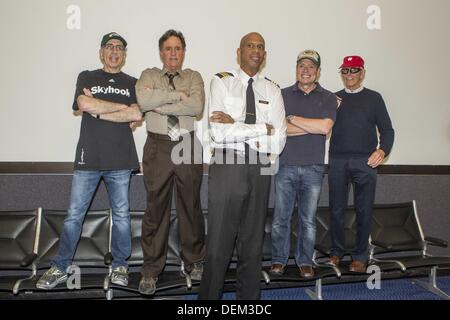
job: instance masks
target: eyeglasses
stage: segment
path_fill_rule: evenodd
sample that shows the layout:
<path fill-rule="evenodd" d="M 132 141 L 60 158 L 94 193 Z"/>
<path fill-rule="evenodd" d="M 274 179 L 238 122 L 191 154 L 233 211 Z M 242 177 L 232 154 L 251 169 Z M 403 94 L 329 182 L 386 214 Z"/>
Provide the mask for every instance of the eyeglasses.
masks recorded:
<path fill-rule="evenodd" d="M 340 71 L 341 74 L 349 74 L 347 73 L 355 74 L 361 71 L 363 69 L 359 68 L 342 68 Z"/>
<path fill-rule="evenodd" d="M 114 49 L 118 50 L 119 51 L 124 51 L 125 49 L 126 48 L 122 45 L 115 45 L 111 44 L 107 44 L 103 46 L 106 49 L 112 51 Z"/>

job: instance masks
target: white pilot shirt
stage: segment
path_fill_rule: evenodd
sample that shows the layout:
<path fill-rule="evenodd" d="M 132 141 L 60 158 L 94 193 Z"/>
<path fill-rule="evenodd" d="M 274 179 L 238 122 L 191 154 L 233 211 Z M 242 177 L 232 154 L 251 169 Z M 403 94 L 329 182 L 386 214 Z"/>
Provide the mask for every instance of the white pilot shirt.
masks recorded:
<path fill-rule="evenodd" d="M 279 155 L 282 151 L 285 145 L 286 139 L 286 133 L 285 110 L 280 88 L 270 80 L 257 73 L 253 78 L 253 88 L 255 97 L 256 119 L 256 124 L 245 124 L 246 108 L 246 91 L 250 77 L 242 69 L 216 74 L 212 79 L 210 88 L 209 111 L 209 117 L 215 111 L 221 111 L 231 116 L 236 121 L 232 124 L 226 124 L 210 122 L 211 147 L 216 148 L 226 148 L 244 151 L 245 149 L 244 143 L 248 143 L 249 147 L 259 152 L 268 153 L 275 155 Z M 267 133 L 266 123 L 272 125 L 275 131 L 273 135 L 268 136 Z"/>

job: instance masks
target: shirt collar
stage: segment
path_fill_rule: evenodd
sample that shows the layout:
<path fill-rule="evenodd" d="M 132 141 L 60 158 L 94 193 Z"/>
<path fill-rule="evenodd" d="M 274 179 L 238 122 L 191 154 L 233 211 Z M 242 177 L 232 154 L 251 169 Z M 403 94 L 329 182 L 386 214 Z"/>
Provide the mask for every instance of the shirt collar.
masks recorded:
<path fill-rule="evenodd" d="M 251 77 L 245 72 L 240 68 L 238 72 L 239 77 L 242 82 L 244 85 L 248 85 L 248 82 Z M 261 73 L 258 73 L 252 77 L 255 82 L 259 77 Z"/>
<path fill-rule="evenodd" d="M 349 90 L 351 89 L 344 88 L 345 92 L 351 94 L 355 94 L 361 92 L 364 88 L 364 86 L 360 86 L 360 87 L 354 90 Z"/>
<path fill-rule="evenodd" d="M 309 94 L 310 94 L 316 91 L 319 92 L 323 91 L 323 89 L 319 83 L 317 81 L 316 86 Z M 294 85 L 292 87 L 292 91 L 301 91 L 302 93 L 306 93 L 305 92 L 301 90 L 298 86 L 299 81 L 296 81 Z"/>
<path fill-rule="evenodd" d="M 161 71 L 161 77 L 167 76 L 166 75 L 166 73 L 170 73 L 164 66 L 163 69 Z M 184 71 L 180 69 L 180 70 L 175 71 L 178 72 L 178 76 L 181 78 L 183 78 L 183 75 Z"/>

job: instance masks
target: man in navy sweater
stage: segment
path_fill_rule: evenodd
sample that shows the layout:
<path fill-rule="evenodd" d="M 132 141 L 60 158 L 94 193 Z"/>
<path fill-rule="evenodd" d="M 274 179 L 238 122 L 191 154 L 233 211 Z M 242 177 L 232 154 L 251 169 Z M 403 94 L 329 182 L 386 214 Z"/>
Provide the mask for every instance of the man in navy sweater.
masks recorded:
<path fill-rule="evenodd" d="M 331 225 L 332 247 L 329 263 L 338 266 L 341 259 L 345 253 L 344 216 L 348 201 L 349 188 L 350 182 L 354 187 L 354 203 L 357 215 L 357 231 L 356 244 L 352 251 L 352 260 L 349 270 L 353 272 L 360 272 L 365 273 L 368 259 L 368 245 L 377 178 L 377 168 L 389 153 L 392 147 L 394 139 L 394 130 L 382 96 L 379 93 L 361 86 L 365 76 L 364 61 L 360 56 L 347 56 L 340 67 L 341 77 L 345 88 L 335 94 L 341 99 L 341 104 L 338 110 L 335 124 L 333 128 L 329 152 L 329 198 L 331 214 Z"/>

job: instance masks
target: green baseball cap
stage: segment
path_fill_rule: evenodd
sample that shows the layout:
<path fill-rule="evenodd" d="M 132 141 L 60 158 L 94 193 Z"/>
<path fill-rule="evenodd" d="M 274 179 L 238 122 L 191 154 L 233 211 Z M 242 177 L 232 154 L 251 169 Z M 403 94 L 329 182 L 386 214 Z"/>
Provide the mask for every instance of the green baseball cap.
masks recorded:
<path fill-rule="evenodd" d="M 104 35 L 101 41 L 101 46 L 104 46 L 109 40 L 116 39 L 122 42 L 123 46 L 126 47 L 127 45 L 127 43 L 125 39 L 117 33 L 115 32 L 111 32 L 105 35 Z"/>

